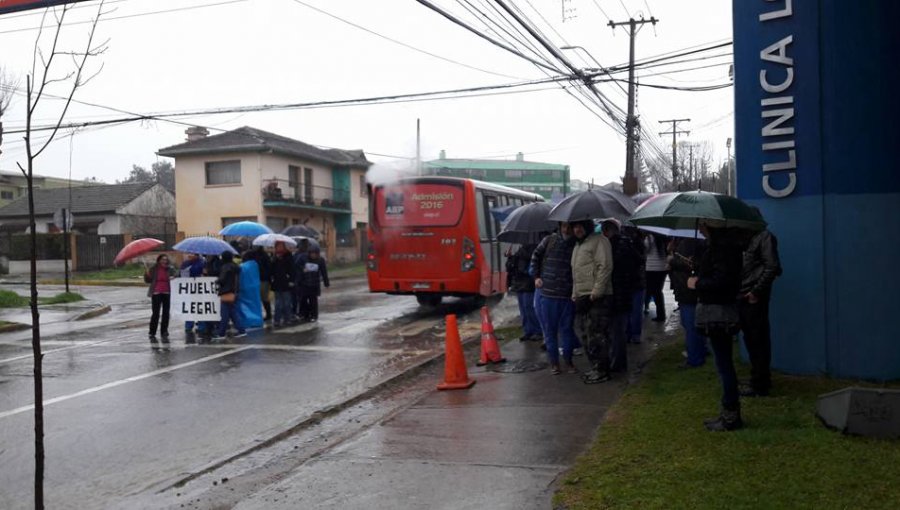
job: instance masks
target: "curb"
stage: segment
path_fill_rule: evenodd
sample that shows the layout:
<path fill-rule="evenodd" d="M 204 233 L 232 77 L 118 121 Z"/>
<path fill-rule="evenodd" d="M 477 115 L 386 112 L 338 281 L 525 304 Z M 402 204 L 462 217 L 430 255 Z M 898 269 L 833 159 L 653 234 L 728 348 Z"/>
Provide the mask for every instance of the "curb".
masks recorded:
<path fill-rule="evenodd" d="M 179 488 L 200 477 L 250 454 L 273 445 L 319 423 L 325 419 L 338 414 L 344 410 L 372 397 L 389 385 L 402 382 L 415 376 L 439 362 L 445 355 L 444 351 L 429 357 L 401 372 L 383 379 L 364 391 L 343 401 L 312 412 L 310 416 L 280 432 L 266 439 L 261 439 L 256 444 L 220 460 L 214 461 L 202 468 L 160 489 L 156 493 L 161 493 L 174 488 Z M 480 334 L 462 340 L 463 350 L 473 350 L 475 345 L 480 345 Z"/>
<path fill-rule="evenodd" d="M 92 286 L 130 287 L 146 287 L 147 283 L 139 282 L 108 280 L 70 280 L 69 285 Z M 44 285 L 64 285 L 64 280 L 47 279 L 49 280 L 39 280 L 37 284 Z"/>
<path fill-rule="evenodd" d="M 86 320 L 100 316 L 110 312 L 112 308 L 108 305 L 104 304 L 100 306 L 88 311 L 82 313 L 70 320 L 73 321 L 81 321 Z"/>
<path fill-rule="evenodd" d="M 13 322 L 15 323 L 11 323 L 4 325 L 0 326 L 0 333 L 14 332 L 29 329 L 31 329 L 31 325 L 21 323 L 17 323 Z"/>

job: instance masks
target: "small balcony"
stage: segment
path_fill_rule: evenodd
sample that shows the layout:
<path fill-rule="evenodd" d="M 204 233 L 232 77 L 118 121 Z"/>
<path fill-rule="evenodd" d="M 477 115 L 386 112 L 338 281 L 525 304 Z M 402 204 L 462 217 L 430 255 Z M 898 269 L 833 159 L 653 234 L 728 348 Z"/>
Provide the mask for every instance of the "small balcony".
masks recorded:
<path fill-rule="evenodd" d="M 350 189 L 345 190 L 319 186 L 278 179 L 265 180 L 265 185 L 262 189 L 263 207 L 282 207 L 317 210 L 341 213 L 351 213 Z"/>

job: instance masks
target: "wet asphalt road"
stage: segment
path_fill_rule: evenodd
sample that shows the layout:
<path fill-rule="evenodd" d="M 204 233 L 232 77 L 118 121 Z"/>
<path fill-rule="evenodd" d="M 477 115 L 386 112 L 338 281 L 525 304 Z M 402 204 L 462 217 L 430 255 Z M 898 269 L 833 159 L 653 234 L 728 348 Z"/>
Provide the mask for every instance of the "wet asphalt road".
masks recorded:
<path fill-rule="evenodd" d="M 114 506 L 133 495 L 155 492 L 292 427 L 322 409 L 340 403 L 444 351 L 443 316 L 448 313 L 458 313 L 463 335 L 478 333 L 480 324 L 477 307 L 469 301 L 452 301 L 436 309 L 421 309 L 411 297 L 369 294 L 363 280 L 339 280 L 322 295 L 319 323 L 276 330 L 251 332 L 249 337 L 221 345 L 187 345 L 178 322 L 170 327 L 174 343 L 170 352 L 151 351 L 143 323 L 149 315 L 149 306 L 141 288 L 107 291 L 113 312 L 70 329 L 65 324 L 45 328 L 44 388 L 46 448 L 46 500 L 48 508 L 101 508 Z M 32 504 L 33 449 L 33 397 L 30 331 L 0 334 L 0 508 L 29 508 Z M 495 322 L 513 315 L 514 299 L 507 299 L 494 309 Z"/>

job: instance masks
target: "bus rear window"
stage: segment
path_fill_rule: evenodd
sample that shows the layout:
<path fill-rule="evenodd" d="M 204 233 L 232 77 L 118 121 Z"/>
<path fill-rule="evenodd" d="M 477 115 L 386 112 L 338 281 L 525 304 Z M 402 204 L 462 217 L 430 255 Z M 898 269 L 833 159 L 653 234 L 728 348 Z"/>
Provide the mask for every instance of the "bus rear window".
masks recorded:
<path fill-rule="evenodd" d="M 464 200 L 464 187 L 450 184 L 419 184 L 397 184 L 380 186 L 376 189 L 374 202 L 376 221 L 382 227 L 422 227 L 453 226 L 458 223 L 462 215 Z"/>

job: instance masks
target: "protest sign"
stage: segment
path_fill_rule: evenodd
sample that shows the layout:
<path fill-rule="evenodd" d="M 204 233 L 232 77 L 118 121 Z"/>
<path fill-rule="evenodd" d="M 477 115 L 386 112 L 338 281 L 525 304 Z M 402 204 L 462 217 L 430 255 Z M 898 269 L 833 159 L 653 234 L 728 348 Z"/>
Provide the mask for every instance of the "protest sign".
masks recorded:
<path fill-rule="evenodd" d="M 184 320 L 191 321 L 216 321 L 220 320 L 218 288 L 215 277 L 195 277 L 191 278 L 176 278 L 171 281 L 171 305 L 170 310 L 172 314 Z"/>

